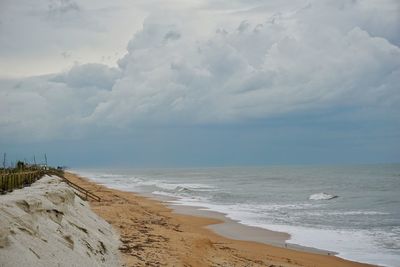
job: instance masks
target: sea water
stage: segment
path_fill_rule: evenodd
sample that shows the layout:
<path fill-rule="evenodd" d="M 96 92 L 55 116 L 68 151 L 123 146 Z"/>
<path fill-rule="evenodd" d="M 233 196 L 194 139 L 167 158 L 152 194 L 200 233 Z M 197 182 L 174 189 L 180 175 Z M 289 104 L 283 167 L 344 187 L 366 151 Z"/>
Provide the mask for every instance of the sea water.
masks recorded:
<path fill-rule="evenodd" d="M 174 197 L 176 204 L 203 207 L 207 209 L 224 213 L 230 218 L 246 225 L 256 226 L 272 230 L 287 232 L 291 235 L 290 243 L 337 252 L 339 257 L 357 261 L 387 266 L 400 266 L 400 164 L 382 164 L 378 165 L 334 166 L 279 166 L 257 167 L 155 169 L 135 169 L 77 170 L 78 173 L 106 186 L 129 191 Z"/>

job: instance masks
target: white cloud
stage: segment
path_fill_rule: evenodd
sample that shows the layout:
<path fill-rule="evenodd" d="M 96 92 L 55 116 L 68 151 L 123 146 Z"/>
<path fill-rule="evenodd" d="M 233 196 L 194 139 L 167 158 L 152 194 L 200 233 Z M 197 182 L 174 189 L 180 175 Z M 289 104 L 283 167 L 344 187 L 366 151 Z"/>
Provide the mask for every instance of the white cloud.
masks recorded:
<path fill-rule="evenodd" d="M 325 11 L 320 5 L 315 9 L 311 6 L 290 15 L 283 15 L 259 24 L 253 25 L 246 21 L 239 23 L 235 31 L 229 32 L 222 30 L 205 40 L 193 40 L 190 29 L 182 29 L 178 32 L 180 26 L 167 21 L 162 24 L 145 21 L 143 30 L 135 36 L 128 46 L 128 53 L 120 62 L 124 75 L 107 97 L 107 101 L 89 117 L 94 121 L 110 118 L 109 123 L 119 118 L 127 122 L 142 121 L 186 119 L 186 123 L 209 123 L 266 117 L 291 112 L 319 110 L 330 108 L 355 107 L 372 104 L 384 107 L 393 104 L 393 100 L 399 97 L 396 78 L 400 70 L 400 49 L 382 37 L 374 37 L 350 20 L 351 13 L 341 6 L 328 5 Z M 165 36 L 171 31 L 177 32 L 181 37 L 173 42 L 165 42 Z M 325 20 L 321 15 L 324 10 L 327 14 L 337 12 L 339 20 L 332 22 L 332 15 Z M 351 21 L 345 27 L 343 24 L 343 16 Z M 119 106 L 120 102 L 131 104 Z M 118 114 L 117 118 L 108 114 Z"/>
<path fill-rule="evenodd" d="M 137 33 L 129 43 L 127 54 L 118 61 L 119 69 L 97 64 L 78 65 L 64 73 L 24 80 L 18 85 L 3 81 L 0 93 L 1 116 L 0 121 L 0 136 L 9 136 L 17 133 L 23 137 L 27 131 L 39 137 L 63 135 L 66 128 L 77 135 L 105 126 L 104 130 L 110 127 L 129 128 L 133 125 L 198 124 L 230 123 L 303 113 L 317 114 L 326 110 L 366 110 L 399 119 L 400 111 L 396 104 L 400 101 L 400 49 L 398 45 L 399 33 L 395 31 L 398 16 L 387 7 L 399 8 L 395 1 L 385 1 L 385 5 L 375 6 L 374 1 L 316 1 L 308 5 L 288 11 L 286 5 L 284 11 L 255 22 L 252 15 L 261 12 L 254 8 L 236 13 L 229 13 L 230 19 L 201 26 L 201 20 L 213 20 L 209 14 L 196 13 L 190 18 L 186 15 L 163 16 L 158 13 L 147 18 L 143 24 L 143 29 Z M 253 5 L 262 7 L 262 2 L 254 1 Z M 243 3 L 239 1 L 234 5 L 242 7 Z"/>

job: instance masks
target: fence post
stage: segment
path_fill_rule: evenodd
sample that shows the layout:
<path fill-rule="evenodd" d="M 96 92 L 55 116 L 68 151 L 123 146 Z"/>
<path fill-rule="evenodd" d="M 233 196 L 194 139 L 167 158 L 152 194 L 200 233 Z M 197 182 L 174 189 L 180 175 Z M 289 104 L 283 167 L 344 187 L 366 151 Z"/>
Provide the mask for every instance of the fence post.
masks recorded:
<path fill-rule="evenodd" d="M 12 187 L 12 175 L 14 174 L 10 174 L 9 178 L 6 180 L 8 180 L 7 183 L 7 191 L 10 192 L 10 188 Z"/>
<path fill-rule="evenodd" d="M 4 176 L 2 173 L 1 178 L 1 194 L 2 194 L 6 193 L 4 191 Z"/>

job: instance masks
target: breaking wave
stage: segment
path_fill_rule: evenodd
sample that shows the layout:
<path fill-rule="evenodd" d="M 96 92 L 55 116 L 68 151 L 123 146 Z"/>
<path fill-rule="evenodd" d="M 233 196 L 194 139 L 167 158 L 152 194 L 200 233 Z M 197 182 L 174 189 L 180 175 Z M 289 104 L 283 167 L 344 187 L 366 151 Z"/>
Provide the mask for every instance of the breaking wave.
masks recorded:
<path fill-rule="evenodd" d="M 328 200 L 336 198 L 338 198 L 338 196 L 336 195 L 327 194 L 327 193 L 322 192 L 320 193 L 313 194 L 309 196 L 309 200 Z"/>

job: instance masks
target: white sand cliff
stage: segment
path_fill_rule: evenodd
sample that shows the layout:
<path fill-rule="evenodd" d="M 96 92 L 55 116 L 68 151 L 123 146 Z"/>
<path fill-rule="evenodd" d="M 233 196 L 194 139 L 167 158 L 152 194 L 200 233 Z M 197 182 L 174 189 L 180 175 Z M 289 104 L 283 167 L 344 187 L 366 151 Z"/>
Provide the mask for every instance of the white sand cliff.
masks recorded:
<path fill-rule="evenodd" d="M 72 189 L 57 177 L 45 176 L 31 186 L 0 196 L 0 267 L 44 266 L 121 266 L 119 258 L 119 238 L 108 223 L 91 211 L 87 203 L 75 195 Z"/>

